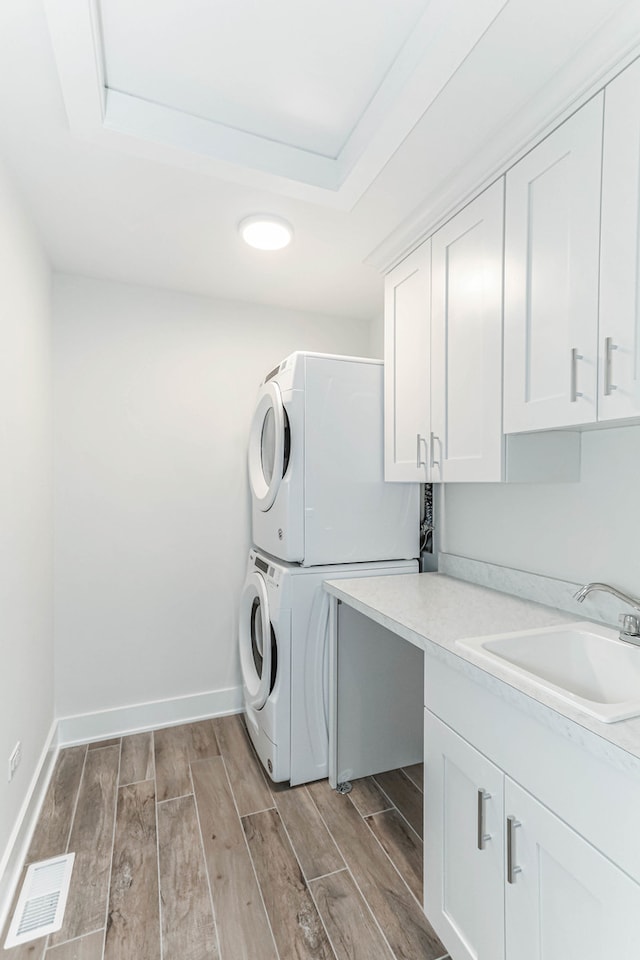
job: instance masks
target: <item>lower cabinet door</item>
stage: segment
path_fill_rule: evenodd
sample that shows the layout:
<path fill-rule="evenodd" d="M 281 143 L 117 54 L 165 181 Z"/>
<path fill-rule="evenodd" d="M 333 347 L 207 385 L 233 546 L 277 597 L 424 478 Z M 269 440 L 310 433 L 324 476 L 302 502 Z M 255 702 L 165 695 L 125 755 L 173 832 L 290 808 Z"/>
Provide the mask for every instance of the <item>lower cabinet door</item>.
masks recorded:
<path fill-rule="evenodd" d="M 640 887 L 606 858 L 529 794 L 505 777 L 506 855 L 506 953 L 508 960 L 602 960 L 605 956 L 617 960 L 637 960 L 640 955 Z"/>
<path fill-rule="evenodd" d="M 504 880 L 503 773 L 426 709 L 424 742 L 425 756 L 424 894 L 426 915 L 454 960 L 501 960 L 504 956 Z"/>

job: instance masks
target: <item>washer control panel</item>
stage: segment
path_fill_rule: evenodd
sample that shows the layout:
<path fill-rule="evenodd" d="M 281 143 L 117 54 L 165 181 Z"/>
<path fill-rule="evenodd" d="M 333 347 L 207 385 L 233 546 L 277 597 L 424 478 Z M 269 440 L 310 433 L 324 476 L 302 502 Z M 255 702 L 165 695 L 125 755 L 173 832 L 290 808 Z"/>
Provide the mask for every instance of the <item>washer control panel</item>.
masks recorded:
<path fill-rule="evenodd" d="M 281 569 L 277 568 L 270 564 L 264 558 L 253 555 L 254 557 L 254 565 L 263 575 L 267 581 L 277 587 L 282 573 Z"/>

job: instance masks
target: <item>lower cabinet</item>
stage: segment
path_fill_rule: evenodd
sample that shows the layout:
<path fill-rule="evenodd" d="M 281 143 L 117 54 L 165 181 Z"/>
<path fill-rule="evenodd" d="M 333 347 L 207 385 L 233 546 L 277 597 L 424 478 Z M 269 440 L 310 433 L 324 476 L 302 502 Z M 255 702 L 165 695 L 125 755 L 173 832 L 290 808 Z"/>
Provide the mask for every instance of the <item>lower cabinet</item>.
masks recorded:
<path fill-rule="evenodd" d="M 512 818 L 507 827 L 511 834 L 511 858 L 507 857 L 507 879 L 505 903 L 507 957 L 522 960 L 593 960 L 604 957 L 628 960 L 640 956 L 640 887 L 610 861 L 527 792 L 505 777 L 505 813 Z"/>
<path fill-rule="evenodd" d="M 483 960 L 499 960 L 504 957 L 504 924 L 501 919 L 504 907 L 503 882 L 504 841 L 503 772 L 427 710 L 425 714 L 425 734 L 424 792 L 425 800 L 424 846 L 424 898 L 427 917 L 453 957 Z"/>
<path fill-rule="evenodd" d="M 425 715 L 425 812 L 424 848 L 425 913 L 455 960 L 601 960 L 606 956 L 621 960 L 636 960 L 640 954 L 640 886 L 606 857 L 427 709 Z"/>

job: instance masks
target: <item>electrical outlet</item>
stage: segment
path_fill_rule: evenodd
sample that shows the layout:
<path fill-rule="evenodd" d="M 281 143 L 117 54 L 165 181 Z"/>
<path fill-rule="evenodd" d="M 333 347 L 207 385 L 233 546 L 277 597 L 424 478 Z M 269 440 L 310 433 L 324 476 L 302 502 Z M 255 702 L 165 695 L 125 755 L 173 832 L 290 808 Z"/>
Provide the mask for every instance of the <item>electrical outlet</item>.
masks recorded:
<path fill-rule="evenodd" d="M 8 781 L 11 781 L 21 761 L 22 756 L 21 747 L 21 743 L 19 740 L 9 757 L 8 764 Z"/>

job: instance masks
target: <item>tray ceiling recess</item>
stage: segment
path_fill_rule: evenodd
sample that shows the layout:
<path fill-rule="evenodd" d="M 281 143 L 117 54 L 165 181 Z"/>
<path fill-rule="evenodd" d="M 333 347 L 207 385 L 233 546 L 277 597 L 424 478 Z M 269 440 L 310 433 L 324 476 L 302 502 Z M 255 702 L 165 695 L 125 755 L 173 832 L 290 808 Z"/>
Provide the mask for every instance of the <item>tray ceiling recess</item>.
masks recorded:
<path fill-rule="evenodd" d="M 222 178 L 345 209 L 354 206 L 509 0 L 318 0 L 105 0 L 44 0 L 70 128 L 75 136 L 153 159 L 202 170 Z"/>

